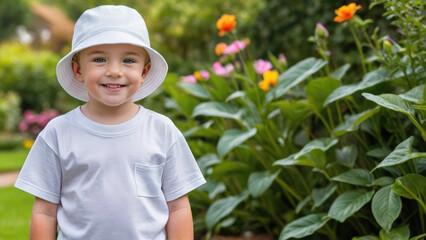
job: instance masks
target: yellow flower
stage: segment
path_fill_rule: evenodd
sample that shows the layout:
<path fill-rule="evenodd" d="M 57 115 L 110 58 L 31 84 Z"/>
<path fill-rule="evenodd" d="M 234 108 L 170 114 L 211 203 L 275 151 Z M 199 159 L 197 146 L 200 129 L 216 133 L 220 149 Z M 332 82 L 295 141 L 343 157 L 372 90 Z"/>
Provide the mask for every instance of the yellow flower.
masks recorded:
<path fill-rule="evenodd" d="M 268 84 L 275 86 L 278 81 L 278 77 L 279 75 L 278 71 L 272 70 L 268 70 L 263 73 L 263 75 L 264 81 L 268 82 Z"/>
<path fill-rule="evenodd" d="M 350 3 L 349 5 L 345 5 L 336 10 L 335 11 L 336 15 L 337 15 L 334 19 L 335 22 L 341 22 L 352 19 L 353 16 L 357 10 L 361 8 L 361 6 L 357 5 L 354 3 Z"/>
<path fill-rule="evenodd" d="M 32 145 L 33 147 L 34 142 L 35 141 L 31 139 L 27 139 L 22 142 L 24 143 L 22 143 L 24 148 L 27 149 L 31 149 Z"/>
<path fill-rule="evenodd" d="M 222 42 L 223 43 L 218 43 L 215 47 L 215 54 L 218 55 L 218 56 L 223 54 L 224 52 L 224 50 L 227 46 L 227 44 Z"/>
<path fill-rule="evenodd" d="M 195 77 L 198 81 L 203 79 L 202 75 L 199 73 L 201 72 L 195 71 L 194 74 Z"/>
<path fill-rule="evenodd" d="M 226 32 L 229 32 L 233 30 L 236 25 L 235 16 L 236 15 L 223 14 L 216 24 L 220 32 L 219 31 L 219 36 L 223 36 Z"/>
<path fill-rule="evenodd" d="M 264 92 L 268 92 L 269 90 L 269 82 L 264 80 L 260 82 L 259 81 L 259 86 Z"/>

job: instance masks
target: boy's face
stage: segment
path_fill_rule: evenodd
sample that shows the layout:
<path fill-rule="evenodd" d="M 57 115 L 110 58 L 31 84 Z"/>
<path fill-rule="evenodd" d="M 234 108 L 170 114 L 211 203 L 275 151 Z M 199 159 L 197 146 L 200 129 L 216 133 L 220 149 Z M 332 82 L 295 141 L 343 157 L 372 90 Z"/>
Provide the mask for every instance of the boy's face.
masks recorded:
<path fill-rule="evenodd" d="M 76 79 L 86 86 L 89 96 L 89 102 L 96 103 L 107 106 L 119 106 L 125 103 L 132 103 L 132 97 L 138 90 L 150 68 L 150 62 L 144 67 L 147 56 L 146 51 L 140 47 L 128 44 L 109 44 L 107 45 L 98 45 L 83 50 L 79 53 L 78 62 L 72 62 L 72 66 Z"/>

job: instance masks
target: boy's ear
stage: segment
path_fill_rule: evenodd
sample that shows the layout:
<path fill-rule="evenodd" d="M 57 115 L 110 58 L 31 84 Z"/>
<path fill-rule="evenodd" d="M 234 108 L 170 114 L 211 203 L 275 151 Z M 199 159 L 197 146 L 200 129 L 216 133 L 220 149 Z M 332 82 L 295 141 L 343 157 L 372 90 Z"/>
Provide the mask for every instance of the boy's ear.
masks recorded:
<path fill-rule="evenodd" d="M 150 62 L 146 64 L 143 70 L 142 74 L 141 78 L 142 76 L 142 80 L 141 83 L 143 83 L 145 79 L 145 78 L 149 71 L 151 67 L 151 63 Z"/>
<path fill-rule="evenodd" d="M 72 67 L 74 75 L 77 80 L 78 81 L 82 83 L 84 82 L 84 80 L 81 73 L 81 68 L 79 64 L 77 62 L 73 61 L 72 62 Z"/>

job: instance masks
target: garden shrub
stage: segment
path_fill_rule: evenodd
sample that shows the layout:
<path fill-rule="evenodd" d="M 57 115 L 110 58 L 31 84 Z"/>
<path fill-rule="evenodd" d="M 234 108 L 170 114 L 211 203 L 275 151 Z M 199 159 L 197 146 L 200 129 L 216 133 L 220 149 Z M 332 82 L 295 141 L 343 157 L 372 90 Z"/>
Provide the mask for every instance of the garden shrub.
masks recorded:
<path fill-rule="evenodd" d="M 40 111 L 44 109 L 55 107 L 58 96 L 64 93 L 57 82 L 55 71 L 59 57 L 47 51 L 37 51 L 33 50 L 29 47 L 16 43 L 3 42 L 0 46 L 0 89 L 5 92 L 12 91 L 18 93 L 22 100 L 21 105 L 22 110 L 31 109 L 36 111 Z"/>
<path fill-rule="evenodd" d="M 329 40 L 328 25 L 317 24 L 311 40 L 315 45 L 318 54 L 288 66 L 285 57 L 268 54 L 269 59 L 255 60 L 250 53 L 248 41 L 240 41 L 233 19 L 226 15 L 217 23 L 220 30 L 227 31 L 231 41 L 216 49 L 221 58 L 211 67 L 209 79 L 201 77 L 199 72 L 183 77 L 177 85 L 186 91 L 187 96 L 175 88 L 166 88 L 178 116 L 188 121 L 182 129 L 196 156 L 202 172 L 209 179 L 193 198 L 196 229 L 206 229 L 208 237 L 217 232 L 240 233 L 247 230 L 267 232 L 281 240 L 294 238 L 317 239 L 423 239 L 426 235 L 426 125 L 425 55 L 424 42 L 425 27 L 423 16 L 425 2 L 411 0 L 399 1 L 381 0 L 361 8 L 365 10 L 382 7 L 387 19 L 400 34 L 392 38 L 374 28 L 374 21 L 354 15 L 359 6 L 354 3 L 338 9 L 334 21 L 343 26 L 343 31 L 354 38 L 355 45 L 350 47 L 358 51 L 359 69 L 345 62 L 334 63 L 330 50 L 340 47 Z"/>

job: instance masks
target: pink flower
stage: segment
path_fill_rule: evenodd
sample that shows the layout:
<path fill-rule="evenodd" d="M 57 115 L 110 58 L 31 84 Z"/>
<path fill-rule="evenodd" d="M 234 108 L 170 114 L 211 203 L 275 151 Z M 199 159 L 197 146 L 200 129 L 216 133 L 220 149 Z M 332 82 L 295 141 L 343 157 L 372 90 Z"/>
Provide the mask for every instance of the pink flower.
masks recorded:
<path fill-rule="evenodd" d="M 259 59 L 259 60 L 255 62 L 255 71 L 259 74 L 263 74 L 264 72 L 273 68 L 273 66 L 271 62 L 263 60 L 264 59 Z"/>
<path fill-rule="evenodd" d="M 225 67 L 220 64 L 220 62 L 215 62 L 212 67 L 215 74 L 219 76 L 228 76 L 229 73 L 233 71 L 234 71 L 234 66 L 231 64 L 227 64 Z"/>
<path fill-rule="evenodd" d="M 204 80 L 209 80 L 210 78 L 210 73 L 208 71 L 204 70 L 200 70 L 199 72 Z"/>
<path fill-rule="evenodd" d="M 246 41 L 242 41 L 236 40 L 235 41 L 226 47 L 223 51 L 224 54 L 233 54 L 237 53 L 241 50 L 245 48 L 247 46 L 247 42 Z"/>
<path fill-rule="evenodd" d="M 181 77 L 181 80 L 184 82 L 193 83 L 194 85 L 197 81 L 196 77 L 193 75 L 189 75 Z"/>

